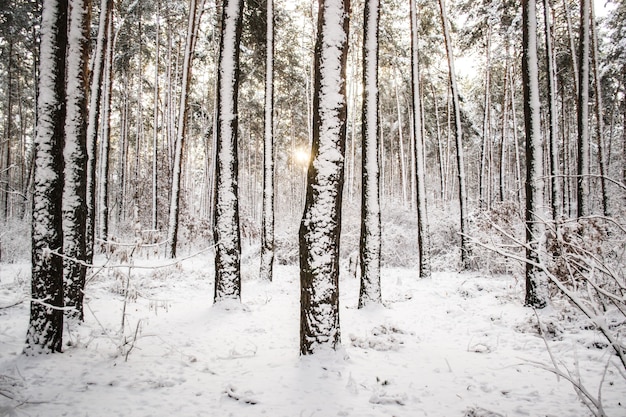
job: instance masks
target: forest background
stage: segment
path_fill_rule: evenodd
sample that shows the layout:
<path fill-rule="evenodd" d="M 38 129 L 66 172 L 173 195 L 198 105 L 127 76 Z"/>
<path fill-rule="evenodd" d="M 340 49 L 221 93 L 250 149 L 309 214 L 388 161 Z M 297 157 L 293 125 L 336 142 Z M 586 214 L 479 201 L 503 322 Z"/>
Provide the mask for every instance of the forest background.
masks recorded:
<path fill-rule="evenodd" d="M 411 77 L 411 45 L 408 3 L 389 1 L 382 6 L 378 44 L 380 51 L 379 151 L 383 229 L 382 265 L 413 267 L 424 258 L 416 248 L 418 176 L 415 167 L 423 162 L 428 218 L 429 254 L 433 269 L 478 269 L 486 272 L 521 274 L 520 263 L 510 261 L 523 252 L 527 193 L 525 186 L 529 146 L 524 134 L 521 11 L 516 1 L 451 2 L 447 13 L 434 2 L 417 2 L 421 119 L 416 125 Z M 93 211 L 95 253 L 128 252 L 116 243 L 134 241 L 136 245 L 153 245 L 155 255 L 189 254 L 212 243 L 214 222 L 216 81 L 220 35 L 221 5 L 210 2 L 101 2 L 86 19 L 92 54 L 98 52 L 98 39 L 109 39 L 99 85 L 92 82 L 90 98 L 101 97 L 95 117 L 99 120 L 96 177 L 97 204 Z M 541 115 L 545 202 L 538 210 L 560 226 L 547 230 L 547 246 L 559 246 L 558 252 L 594 259 L 618 286 L 617 295 L 623 291 L 623 242 L 619 238 L 623 225 L 626 139 L 624 97 L 626 78 L 625 5 L 607 1 L 600 18 L 588 7 L 566 0 L 540 6 L 537 20 L 539 68 L 554 68 L 540 71 Z M 12 1 L 1 6 L 0 113 L 3 135 L 0 158 L 0 214 L 4 222 L 0 240 L 0 262 L 13 263 L 27 256 L 35 166 L 34 147 L 37 126 L 40 2 Z M 275 8 L 274 101 L 276 255 L 277 263 L 292 264 L 298 261 L 297 230 L 304 204 L 306 178 L 312 133 L 313 63 L 317 13 L 314 3 L 278 2 Z M 267 3 L 251 1 L 245 4 L 240 45 L 238 170 L 239 212 L 245 256 L 254 257 L 259 253 L 262 224 L 265 56 L 267 49 Z M 362 21 L 361 2 L 351 4 L 346 81 L 347 103 L 342 257 L 354 273 L 358 249 L 361 184 Z M 451 89 L 449 55 L 457 60 L 458 93 Z M 547 266 L 556 277 L 572 265 L 558 260 Z M 445 26 L 449 20 L 454 49 L 443 48 Z M 582 60 L 583 33 L 591 34 L 586 59 Z M 589 271 L 586 264 L 564 274 L 570 278 Z M 460 129 L 455 126 L 455 95 L 459 94 Z M 459 161 L 455 137 L 461 131 L 463 160 Z M 581 66 L 588 65 L 588 83 L 580 83 Z M 591 19 L 581 19 L 581 11 L 591 12 Z M 90 59 L 91 74 L 99 61 Z M 424 161 L 415 160 L 420 147 Z M 468 189 L 458 197 L 462 182 Z M 462 248 L 474 240 L 471 251 Z"/>

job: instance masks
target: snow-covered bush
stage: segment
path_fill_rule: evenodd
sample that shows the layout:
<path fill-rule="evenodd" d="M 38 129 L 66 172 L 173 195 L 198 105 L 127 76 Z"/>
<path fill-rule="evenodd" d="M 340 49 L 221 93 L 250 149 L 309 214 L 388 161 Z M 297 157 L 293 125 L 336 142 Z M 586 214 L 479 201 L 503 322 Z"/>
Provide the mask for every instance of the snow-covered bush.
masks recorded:
<path fill-rule="evenodd" d="M 493 203 L 489 209 L 477 210 L 470 217 L 470 234 L 472 238 L 489 246 L 498 247 L 506 247 L 508 251 L 517 254 L 523 254 L 523 247 L 515 242 L 512 238 L 522 242 L 524 238 L 524 221 L 521 216 L 518 205 L 512 202 Z M 508 258 L 479 245 L 473 245 L 472 250 L 472 261 L 476 268 L 482 271 L 494 274 L 521 273 L 520 264 L 512 261 Z"/>
<path fill-rule="evenodd" d="M 30 261 L 30 236 L 31 232 L 30 225 L 30 218 L 24 219 L 13 218 L 3 224 L 0 230 L 0 262 L 7 263 L 14 263 L 20 261 Z"/>

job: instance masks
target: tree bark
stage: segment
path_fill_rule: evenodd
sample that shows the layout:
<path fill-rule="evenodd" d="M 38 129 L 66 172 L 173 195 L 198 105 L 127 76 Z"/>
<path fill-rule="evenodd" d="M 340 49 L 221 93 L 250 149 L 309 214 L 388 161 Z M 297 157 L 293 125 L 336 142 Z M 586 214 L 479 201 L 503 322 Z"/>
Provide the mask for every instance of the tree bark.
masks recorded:
<path fill-rule="evenodd" d="M 551 201 L 552 217 L 555 221 L 562 215 L 561 196 L 561 187 L 558 136 L 558 116 L 557 109 L 556 70 L 554 60 L 552 45 L 552 31 L 550 15 L 551 9 L 550 0 L 543 0 L 546 50 L 546 68 L 548 84 L 549 118 L 549 158 L 551 190 Z"/>
<path fill-rule="evenodd" d="M 416 182 L 417 233 L 419 257 L 419 277 L 424 278 L 431 277 L 429 232 L 428 228 L 426 204 L 424 150 L 422 114 L 421 92 L 419 64 L 419 45 L 418 32 L 417 5 L 415 0 L 411 0 L 411 56 L 412 76 L 411 80 L 412 94 L 413 124 L 413 136 L 415 140 L 414 156 L 416 169 L 414 174 Z"/>
<path fill-rule="evenodd" d="M 589 186 L 589 127 L 588 123 L 589 111 L 588 107 L 589 99 L 589 61 L 590 39 L 589 20 L 590 22 L 590 0 L 581 0 L 580 11 L 580 36 L 579 40 L 580 44 L 579 53 L 579 83 L 577 107 L 577 123 L 578 129 L 577 143 L 578 147 L 577 154 L 577 217 L 580 218 L 589 215 L 589 195 L 590 191 Z"/>
<path fill-rule="evenodd" d="M 593 2 L 590 3 L 590 26 L 592 46 L 592 58 L 594 81 L 595 114 L 596 120 L 596 140 L 598 164 L 600 177 L 602 210 L 604 217 L 610 217 L 607 184 L 606 176 L 608 171 L 605 164 L 604 149 L 604 112 L 602 96 L 602 88 L 599 67 L 598 37 L 595 19 L 595 15 Z"/>
<path fill-rule="evenodd" d="M 267 0 L 267 14 L 266 67 L 265 94 L 264 135 L 264 151 L 262 219 L 261 263 L 260 276 L 262 280 L 272 281 L 273 274 L 274 252 L 274 141 L 274 100 L 273 79 L 274 71 L 273 67 L 274 61 L 274 23 L 273 0 Z"/>
<path fill-rule="evenodd" d="M 523 32 L 523 48 L 522 67 L 524 102 L 524 120 L 526 139 L 526 207 L 525 211 L 526 227 L 526 258 L 530 261 L 526 263 L 525 276 L 526 286 L 525 305 L 535 308 L 543 308 L 546 304 L 546 300 L 542 290 L 543 284 L 540 269 L 532 264 L 541 262 L 540 255 L 542 251 L 541 239 L 544 231 L 544 225 L 542 219 L 544 182 L 543 177 L 543 153 L 540 120 L 539 73 L 538 69 L 536 4 L 534 0 L 523 0 L 522 4 Z"/>
<path fill-rule="evenodd" d="M 197 8 L 197 4 L 196 0 L 190 0 L 188 24 L 182 75 L 181 94 L 179 105 L 178 128 L 176 134 L 172 179 L 167 242 L 168 246 L 168 258 L 175 258 L 177 245 L 180 209 L 179 204 L 180 202 L 183 152 L 186 134 L 188 107 L 188 99 L 191 81 L 191 77 L 193 54 Z"/>
<path fill-rule="evenodd" d="M 378 31 L 380 15 L 379 11 L 380 5 L 378 0 L 366 0 L 364 5 L 363 76 L 362 135 L 362 190 L 361 213 L 360 246 L 359 252 L 361 269 L 359 298 L 358 307 L 362 308 L 372 304 L 378 304 L 382 303 L 380 279 L 381 229 L 380 190 L 380 167 L 378 151 L 379 147 L 379 115 L 378 111 L 379 101 L 378 76 Z"/>
<path fill-rule="evenodd" d="M 469 269 L 471 265 L 471 251 L 469 245 L 467 218 L 467 195 L 465 177 L 463 142 L 463 136 L 461 118 L 459 93 L 456 80 L 453 49 L 449 32 L 449 27 L 444 0 L 439 0 L 440 13 L 448 63 L 450 86 L 452 98 L 452 105 L 454 116 L 453 121 L 455 133 L 456 151 L 456 155 L 458 171 L 459 193 L 460 221 L 461 247 L 461 267 L 465 270 Z"/>
<path fill-rule="evenodd" d="M 99 231 L 99 238 L 105 242 L 108 240 L 109 226 L 109 208 L 108 204 L 109 196 L 109 185 L 108 181 L 110 164 L 109 158 L 110 148 L 110 135 L 112 90 L 113 78 L 113 36 L 114 30 L 113 8 L 110 12 L 107 29 L 107 37 L 105 65 L 104 88 L 103 101 L 102 128 L 100 146 L 100 169 L 98 201 L 99 223 L 98 227 Z"/>
<path fill-rule="evenodd" d="M 338 283 L 339 279 L 339 253 L 341 222 L 341 208 L 344 172 L 346 129 L 346 63 L 348 47 L 349 0 L 319 0 L 317 39 L 315 47 L 314 66 L 313 130 L 311 157 L 307 173 L 306 203 L 299 231 L 300 254 L 301 307 L 300 354 L 307 355 L 323 349 L 336 349 L 340 344 L 339 305 Z"/>
<path fill-rule="evenodd" d="M 241 40 L 243 0 L 223 0 L 222 31 L 218 74 L 217 99 L 218 112 L 217 117 L 214 222 L 215 261 L 215 287 L 214 302 L 228 300 L 240 300 L 241 292 L 241 274 L 240 270 L 241 246 L 238 198 L 238 117 L 237 104 L 239 81 L 239 44 Z"/>
<path fill-rule="evenodd" d="M 67 56 L 67 87 L 64 159 L 65 163 L 63 201 L 64 265 L 65 305 L 74 308 L 66 311 L 68 316 L 83 320 L 83 292 L 85 284 L 86 268 L 84 264 L 87 210 L 86 190 L 87 180 L 86 174 L 87 168 L 86 130 L 87 126 L 87 92 L 89 76 L 88 71 L 91 0 L 69 0 L 69 34 Z"/>
<path fill-rule="evenodd" d="M 106 35 L 113 4 L 112 0 L 101 0 L 98 30 L 95 52 L 93 58 L 93 69 L 91 75 L 91 81 L 89 97 L 88 119 L 86 137 L 87 162 L 86 175 L 87 179 L 86 190 L 86 208 L 85 259 L 90 265 L 93 260 L 96 213 L 96 198 L 97 136 L 99 128 L 101 99 L 103 87 L 103 77 L 108 39 Z"/>
<path fill-rule="evenodd" d="M 67 0 L 43 0 L 42 12 L 40 56 L 41 71 L 39 77 L 38 116 L 38 128 L 35 140 L 35 169 L 32 218 L 32 270 L 30 316 L 24 353 L 28 355 L 43 353 L 60 352 L 62 348 L 63 318 L 63 262 L 60 256 L 49 251 L 63 251 L 62 213 L 64 128 L 66 107 L 64 99 L 65 95 L 65 54 L 67 43 L 67 23 L 68 5 Z"/>

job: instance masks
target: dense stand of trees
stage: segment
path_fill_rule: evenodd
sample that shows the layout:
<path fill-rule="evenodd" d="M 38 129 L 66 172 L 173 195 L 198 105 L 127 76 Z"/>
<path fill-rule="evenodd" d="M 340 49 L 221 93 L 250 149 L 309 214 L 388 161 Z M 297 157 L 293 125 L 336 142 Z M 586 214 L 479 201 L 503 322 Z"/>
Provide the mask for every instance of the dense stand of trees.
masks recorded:
<path fill-rule="evenodd" d="M 543 262 L 543 230 L 593 215 L 623 219 L 624 183 L 626 179 L 626 51 L 624 47 L 626 5 L 609 1 L 609 16 L 600 19 L 590 0 L 535 1 L 389 0 L 382 5 L 376 0 L 321 1 L 319 10 L 307 2 L 227 0 L 120 1 L 43 1 L 8 0 L 0 8 L 0 225 L 33 216 L 33 299 L 27 351 L 59 350 L 63 312 L 82 319 L 82 292 L 87 267 L 95 255 L 124 240 L 157 245 L 160 254 L 173 257 L 198 242 L 215 245 L 216 301 L 241 297 L 241 244 L 261 244 L 261 276 L 270 281 L 278 244 L 273 229 L 295 231 L 304 208 L 299 240 L 302 275 L 302 353 L 311 353 L 318 345 L 338 343 L 338 317 L 323 321 L 314 310 L 336 312 L 342 206 L 363 206 L 360 238 L 361 306 L 380 301 L 380 265 L 384 265 L 384 207 L 398 207 L 415 215 L 418 241 L 414 243 L 419 277 L 428 277 L 434 255 L 428 213 L 445 209 L 456 241 L 458 267 L 465 270 L 481 264 L 470 244 L 477 216 L 505 206 L 526 221 L 527 305 L 542 306 L 541 274 L 531 266 Z M 326 40 L 326 23 L 337 25 L 341 45 Z M 331 75 L 326 58 L 337 57 L 340 69 Z M 315 258 L 320 251 L 328 255 L 322 262 Z M 0 233 L 0 262 L 4 244 Z"/>

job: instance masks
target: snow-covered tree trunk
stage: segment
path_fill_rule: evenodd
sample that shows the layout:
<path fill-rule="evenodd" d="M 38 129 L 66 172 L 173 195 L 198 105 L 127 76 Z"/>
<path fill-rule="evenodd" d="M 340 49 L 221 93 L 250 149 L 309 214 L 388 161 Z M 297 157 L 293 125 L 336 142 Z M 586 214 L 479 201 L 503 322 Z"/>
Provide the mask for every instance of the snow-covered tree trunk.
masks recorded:
<path fill-rule="evenodd" d="M 32 216 L 32 271 L 30 317 L 26 338 L 25 354 L 60 352 L 62 348 L 63 316 L 63 259 L 50 251 L 63 251 L 62 216 L 64 123 L 65 125 L 65 56 L 67 41 L 67 21 L 68 5 L 67 0 L 43 0 L 42 11 L 39 84 L 37 133 L 35 139 L 35 163 Z"/>
<path fill-rule="evenodd" d="M 583 217 L 589 215 L 589 196 L 590 192 L 589 175 L 590 171 L 589 150 L 589 65 L 590 43 L 590 29 L 589 25 L 590 17 L 590 0 L 581 0 L 580 7 L 580 23 L 578 71 L 579 87 L 578 91 L 577 112 L 578 132 L 577 141 L 578 147 L 577 158 L 577 217 Z"/>
<path fill-rule="evenodd" d="M 486 56 L 485 79 L 484 105 L 483 122 L 480 163 L 479 174 L 479 207 L 482 209 L 489 209 L 491 202 L 491 198 L 489 186 L 491 172 L 491 168 L 489 164 L 489 160 L 491 137 L 491 133 L 490 129 L 491 125 L 490 117 L 491 95 L 491 37 L 492 27 L 489 23 L 486 39 Z"/>
<path fill-rule="evenodd" d="M 4 221 L 8 220 L 9 214 L 11 157 L 11 139 L 13 135 L 12 128 L 14 123 L 13 108 L 13 75 L 14 71 L 13 66 L 13 56 L 14 58 L 13 48 L 14 44 L 12 36 L 8 41 L 9 45 L 7 49 L 8 61 L 7 71 L 6 116 L 5 128 L 2 136 L 0 140 L 0 218 Z"/>
<path fill-rule="evenodd" d="M 536 5 L 535 0 L 524 0 L 522 4 L 523 24 L 523 46 L 522 67 L 524 102 L 524 114 L 526 141 L 526 180 L 525 184 L 526 198 L 525 218 L 526 222 L 526 256 L 528 260 L 525 271 L 526 287 L 525 305 L 537 308 L 543 308 L 546 304 L 546 300 L 542 290 L 543 284 L 541 269 L 533 265 L 541 262 L 540 255 L 543 251 L 542 244 L 544 225 L 542 217 L 544 184 L 543 173 L 543 156 L 542 135 L 540 121 L 539 73 L 538 69 Z"/>
<path fill-rule="evenodd" d="M 415 0 L 411 0 L 411 56 L 412 76 L 411 80 L 413 105 L 413 126 L 415 142 L 415 174 L 417 188 L 416 192 L 417 202 L 417 216 L 418 240 L 419 262 L 419 277 L 424 278 L 431 277 L 429 232 L 428 226 L 426 204 L 424 151 L 422 107 L 420 87 L 419 56 L 418 22 L 417 17 L 417 5 Z"/>
<path fill-rule="evenodd" d="M 310 163 L 308 167 L 305 208 L 299 231 L 301 296 L 300 354 L 306 355 L 325 349 L 335 349 L 340 345 L 339 300 L 338 284 L 339 278 L 339 252 L 341 221 L 341 208 L 344 173 L 347 107 L 346 102 L 346 63 L 348 47 L 349 0 L 320 0 L 314 62 L 313 133 Z"/>
<path fill-rule="evenodd" d="M 110 162 L 109 160 L 110 140 L 111 109 L 113 77 L 113 38 L 114 28 L 113 9 L 111 9 L 108 22 L 106 35 L 108 40 L 106 46 L 102 104 L 103 106 L 101 140 L 100 139 L 99 178 L 98 203 L 98 237 L 104 241 L 108 240 L 109 206 L 108 208 L 109 192 L 109 186 L 108 182 Z"/>
<path fill-rule="evenodd" d="M 242 29 L 243 0 L 223 0 L 222 32 L 218 65 L 217 97 L 216 150 L 214 220 L 215 262 L 215 302 L 232 299 L 239 300 L 241 291 L 241 275 L 240 271 L 241 245 L 238 198 L 238 108 L 237 104 L 239 81 L 239 46 Z"/>
<path fill-rule="evenodd" d="M 266 70 L 265 91 L 264 142 L 263 186 L 261 260 L 260 278 L 271 282 L 273 274 L 274 252 L 274 138 L 273 119 L 274 110 L 273 71 L 274 57 L 274 25 L 273 0 L 267 0 L 267 8 Z"/>
<path fill-rule="evenodd" d="M 183 77 L 181 87 L 181 97 L 179 103 L 178 128 L 176 134 L 174 157 L 169 214 L 168 234 L 167 238 L 168 252 L 168 257 L 172 258 L 176 257 L 176 252 L 180 210 L 179 206 L 181 190 L 180 192 L 182 173 L 182 163 L 187 123 L 188 105 L 188 99 L 191 81 L 191 70 L 193 57 L 194 39 L 196 32 L 195 28 L 196 22 L 196 14 L 197 4 L 196 0 L 190 0 L 187 34 L 185 49 L 185 54 L 183 60 Z"/>
<path fill-rule="evenodd" d="M 152 155 L 152 195 L 151 218 L 151 229 L 155 232 L 158 228 L 158 148 L 159 126 L 159 83 L 160 48 L 160 0 L 157 0 L 156 5 L 155 51 L 155 65 L 153 97 L 154 104 L 153 115 L 153 132 Z"/>
<path fill-rule="evenodd" d="M 599 56 L 598 33 L 595 20 L 595 14 L 593 2 L 590 2 L 590 26 L 592 46 L 592 58 L 594 81 L 595 115 L 596 119 L 596 143 L 599 173 L 600 177 L 602 210 L 604 216 L 608 217 L 610 215 L 608 198 L 607 181 L 606 175 L 608 170 L 605 164 L 604 149 L 604 115 L 601 80 L 599 68 Z"/>
<path fill-rule="evenodd" d="M 87 91 L 89 79 L 88 69 L 90 24 L 90 0 L 69 0 L 69 26 L 67 56 L 67 68 L 65 140 L 64 154 L 65 170 L 63 197 L 63 227 L 64 239 L 63 244 L 65 257 L 64 265 L 65 305 L 75 309 L 67 311 L 70 316 L 83 320 L 83 291 L 85 283 L 86 268 L 84 264 L 85 258 L 85 239 L 87 211 L 86 190 L 87 149 L 86 144 L 87 110 Z"/>
<path fill-rule="evenodd" d="M 556 89 L 556 70 L 554 62 L 552 43 L 552 31 L 550 13 L 551 11 L 550 0 L 543 0 L 544 12 L 544 19 L 546 50 L 546 63 L 549 109 L 548 113 L 549 133 L 549 153 L 551 189 L 551 202 L 552 216 L 555 220 L 562 214 L 561 195 L 561 187 L 558 138 L 558 118 L 556 97 L 558 93 Z"/>
<path fill-rule="evenodd" d="M 471 251 L 469 245 L 467 221 L 467 205 L 468 201 L 466 187 L 463 142 L 463 137 L 461 117 L 459 91 L 457 85 L 454 60 L 454 53 L 449 31 L 449 25 L 444 0 L 439 0 L 440 12 L 441 18 L 449 70 L 449 77 L 452 102 L 453 120 L 455 136 L 457 167 L 459 187 L 458 188 L 460 213 L 461 254 L 461 267 L 469 270 L 470 266 Z"/>
<path fill-rule="evenodd" d="M 85 244 L 86 248 L 85 258 L 88 264 L 93 262 L 96 213 L 96 190 L 97 184 L 96 177 L 97 157 L 97 137 L 99 128 L 100 108 L 103 86 L 103 79 L 108 38 L 106 34 L 113 5 L 113 0 L 100 0 L 100 12 L 96 48 L 94 53 L 89 98 L 88 117 L 86 139 L 87 155 L 88 159 L 86 173 L 87 178 L 86 193 L 86 221 Z"/>
<path fill-rule="evenodd" d="M 361 273 L 360 282 L 359 308 L 365 307 L 370 304 L 378 304 L 382 303 L 380 282 L 381 230 L 380 185 L 379 132 L 379 116 L 378 112 L 379 100 L 378 77 L 378 31 L 380 16 L 380 7 L 379 0 L 366 0 L 364 5 L 363 52 L 363 95 L 362 118 L 362 200 L 361 205 L 360 254 Z"/>

